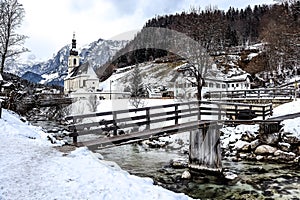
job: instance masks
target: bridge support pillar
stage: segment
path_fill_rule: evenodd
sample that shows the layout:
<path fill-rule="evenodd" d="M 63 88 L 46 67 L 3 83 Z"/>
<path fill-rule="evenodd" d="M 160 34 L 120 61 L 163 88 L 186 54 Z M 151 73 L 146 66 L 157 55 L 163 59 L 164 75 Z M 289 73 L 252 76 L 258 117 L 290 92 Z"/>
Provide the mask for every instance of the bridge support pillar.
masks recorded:
<path fill-rule="evenodd" d="M 196 130 L 190 133 L 189 159 L 189 169 L 196 171 L 221 172 L 222 170 L 221 154 L 220 141 L 220 134 L 219 129 L 222 125 L 215 123 L 210 124 L 206 124 L 200 127 Z"/>

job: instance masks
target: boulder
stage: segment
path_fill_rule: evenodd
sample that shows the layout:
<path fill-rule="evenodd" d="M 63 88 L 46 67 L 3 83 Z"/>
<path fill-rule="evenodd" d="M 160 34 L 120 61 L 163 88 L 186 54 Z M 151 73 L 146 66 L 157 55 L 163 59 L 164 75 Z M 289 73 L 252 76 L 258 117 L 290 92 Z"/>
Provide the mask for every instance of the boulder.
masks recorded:
<path fill-rule="evenodd" d="M 174 159 L 170 161 L 170 165 L 171 167 L 180 169 L 181 168 L 187 168 L 188 166 L 188 164 L 186 160 L 182 159 L 177 158 L 179 159 Z"/>
<path fill-rule="evenodd" d="M 300 155 L 300 146 L 297 146 L 295 147 L 293 152 L 298 155 Z"/>
<path fill-rule="evenodd" d="M 291 151 L 291 145 L 288 143 L 280 142 L 279 141 L 278 146 L 280 150 L 288 152 Z"/>
<path fill-rule="evenodd" d="M 242 134 L 241 139 L 241 140 L 245 141 L 250 142 L 256 139 L 256 134 L 253 133 L 249 131 L 246 131 Z"/>
<path fill-rule="evenodd" d="M 269 145 L 261 145 L 259 146 L 255 149 L 255 154 L 260 155 L 272 154 L 278 149 Z"/>
<path fill-rule="evenodd" d="M 278 150 L 274 152 L 274 156 L 276 156 L 279 160 L 290 161 L 294 160 L 296 158 L 296 154 L 292 152 L 285 152 L 281 150 Z"/>
<path fill-rule="evenodd" d="M 280 139 L 280 133 L 274 133 L 270 134 L 261 134 L 260 136 L 260 140 L 261 142 L 266 144 L 273 145 L 277 144 Z"/>
<path fill-rule="evenodd" d="M 257 161 L 262 161 L 264 158 L 265 157 L 261 155 L 257 155 L 256 158 Z"/>
<path fill-rule="evenodd" d="M 250 143 L 243 141 L 239 140 L 235 145 L 235 146 L 234 150 L 235 149 L 238 151 L 246 152 L 250 150 Z"/>
<path fill-rule="evenodd" d="M 299 156 L 294 159 L 294 163 L 298 163 L 299 167 L 300 165 L 300 156 Z"/>
<path fill-rule="evenodd" d="M 228 185 L 233 185 L 237 183 L 240 179 L 237 174 L 236 174 L 232 172 L 223 172 L 223 174 L 224 178 Z"/>
<path fill-rule="evenodd" d="M 240 153 L 239 152 L 238 157 L 244 159 L 248 158 L 250 154 L 248 153 Z"/>
<path fill-rule="evenodd" d="M 250 143 L 250 147 L 252 151 L 253 150 L 257 148 L 257 146 L 261 145 L 260 144 L 260 140 L 258 139 L 255 140 Z"/>
<path fill-rule="evenodd" d="M 190 179 L 191 177 L 191 173 L 188 171 L 184 171 L 182 175 L 181 176 L 182 179 Z"/>
<path fill-rule="evenodd" d="M 282 139 L 283 142 L 291 144 L 298 145 L 300 144 L 300 138 L 295 136 L 295 135 L 290 134 L 288 133 L 284 133 Z"/>

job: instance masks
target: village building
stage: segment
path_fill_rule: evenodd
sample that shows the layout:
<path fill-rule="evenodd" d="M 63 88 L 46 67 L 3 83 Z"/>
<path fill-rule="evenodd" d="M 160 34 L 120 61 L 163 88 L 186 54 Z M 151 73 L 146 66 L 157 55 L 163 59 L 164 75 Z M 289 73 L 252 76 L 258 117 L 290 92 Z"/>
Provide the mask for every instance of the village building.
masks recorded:
<path fill-rule="evenodd" d="M 251 89 L 251 85 L 253 81 L 249 73 L 242 73 L 229 75 L 225 75 L 219 72 L 216 66 L 212 66 L 212 67 L 206 74 L 204 79 L 205 83 L 202 89 L 202 98 L 206 92 L 213 91 L 224 91 L 243 90 L 247 90 Z M 197 89 L 194 83 L 195 81 L 193 76 L 188 73 L 188 66 L 185 65 L 180 68 L 177 71 L 181 72 L 171 79 L 170 82 L 173 83 L 174 91 L 174 98 L 197 98 Z"/>
<path fill-rule="evenodd" d="M 98 89 L 99 85 L 99 79 L 92 66 L 87 62 L 83 64 L 80 63 L 80 58 L 78 52 L 76 48 L 76 43 L 75 34 L 73 34 L 72 45 L 68 61 L 68 74 L 64 80 L 64 92 L 67 96 L 71 93 L 78 92 L 76 91 L 94 92 Z"/>

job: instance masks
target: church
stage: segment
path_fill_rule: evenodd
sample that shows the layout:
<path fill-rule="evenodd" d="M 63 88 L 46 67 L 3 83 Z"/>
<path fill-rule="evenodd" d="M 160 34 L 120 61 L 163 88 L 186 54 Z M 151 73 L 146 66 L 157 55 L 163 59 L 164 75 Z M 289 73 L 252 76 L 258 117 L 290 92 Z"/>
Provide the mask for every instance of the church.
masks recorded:
<path fill-rule="evenodd" d="M 100 81 L 92 66 L 87 62 L 83 64 L 80 63 L 80 58 L 78 52 L 76 48 L 76 43 L 75 34 L 73 34 L 72 45 L 69 56 L 68 61 L 68 73 L 65 79 L 64 80 L 64 94 L 68 95 L 72 93 L 81 91 L 82 92 L 94 92 L 98 89 Z"/>

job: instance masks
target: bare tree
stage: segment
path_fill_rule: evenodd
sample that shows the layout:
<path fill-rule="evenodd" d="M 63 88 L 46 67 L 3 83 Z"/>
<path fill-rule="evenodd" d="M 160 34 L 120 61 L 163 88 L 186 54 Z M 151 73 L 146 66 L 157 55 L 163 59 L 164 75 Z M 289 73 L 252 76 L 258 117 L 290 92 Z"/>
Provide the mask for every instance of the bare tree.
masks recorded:
<path fill-rule="evenodd" d="M 96 112 L 97 110 L 98 105 L 100 104 L 99 100 L 98 100 L 96 95 L 90 95 L 88 99 L 88 105 L 89 107 L 91 112 Z"/>
<path fill-rule="evenodd" d="M 286 3 L 279 5 L 275 5 L 271 14 L 267 15 L 263 18 L 264 25 L 261 36 L 263 40 L 267 42 L 266 49 L 266 53 L 268 60 L 269 68 L 278 72 L 288 69 L 293 69 L 299 66 L 300 61 L 299 58 L 300 30 L 300 3 L 298 2 L 294 4 L 287 5 L 293 1 L 283 1 Z"/>
<path fill-rule="evenodd" d="M 131 96 L 130 101 L 131 105 L 137 108 L 144 105 L 144 99 L 143 101 L 144 91 L 143 84 L 141 75 L 140 70 L 138 64 L 134 67 L 134 68 L 133 72 L 130 86 Z"/>
<path fill-rule="evenodd" d="M 0 56 L 1 62 L 0 69 L 0 73 L 2 73 L 4 69 L 5 62 L 8 58 L 12 58 L 29 50 L 21 46 L 25 43 L 24 42 L 27 37 L 16 33 L 17 29 L 21 26 L 23 19 L 25 15 L 25 11 L 22 4 L 21 4 L 16 0 L 1 0 L 0 3 Z"/>

